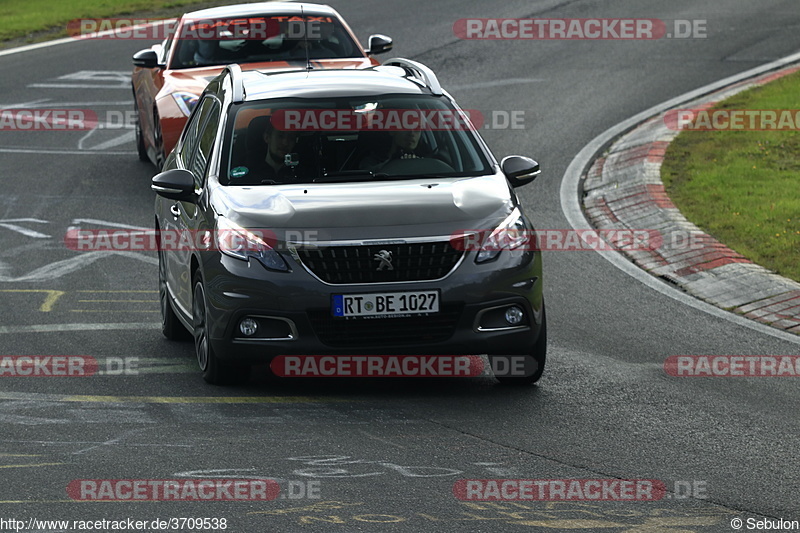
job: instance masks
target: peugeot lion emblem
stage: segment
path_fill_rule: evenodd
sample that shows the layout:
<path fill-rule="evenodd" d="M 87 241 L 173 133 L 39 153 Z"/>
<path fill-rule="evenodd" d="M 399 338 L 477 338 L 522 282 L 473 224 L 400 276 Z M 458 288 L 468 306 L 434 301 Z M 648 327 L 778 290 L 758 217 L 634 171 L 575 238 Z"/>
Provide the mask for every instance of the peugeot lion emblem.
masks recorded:
<path fill-rule="evenodd" d="M 374 261 L 379 261 L 379 264 L 376 270 L 381 272 L 385 268 L 389 270 L 393 270 L 392 259 L 392 252 L 385 250 L 381 250 L 373 256 Z"/>

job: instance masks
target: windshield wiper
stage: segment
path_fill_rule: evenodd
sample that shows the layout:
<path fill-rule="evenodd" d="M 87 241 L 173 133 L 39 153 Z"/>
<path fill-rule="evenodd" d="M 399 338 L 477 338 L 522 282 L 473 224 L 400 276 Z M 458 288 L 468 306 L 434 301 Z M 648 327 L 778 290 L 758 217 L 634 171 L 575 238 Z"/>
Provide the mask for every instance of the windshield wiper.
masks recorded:
<path fill-rule="evenodd" d="M 320 177 L 313 180 L 313 182 L 340 181 L 362 181 L 379 180 L 387 178 L 389 176 L 384 173 L 378 173 L 368 170 L 346 170 L 348 171 L 329 172 Z"/>

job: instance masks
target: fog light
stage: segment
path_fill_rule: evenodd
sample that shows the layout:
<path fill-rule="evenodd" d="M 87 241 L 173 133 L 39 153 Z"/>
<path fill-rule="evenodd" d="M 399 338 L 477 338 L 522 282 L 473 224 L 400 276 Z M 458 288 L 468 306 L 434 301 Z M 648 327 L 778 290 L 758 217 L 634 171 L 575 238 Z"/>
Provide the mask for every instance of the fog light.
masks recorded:
<path fill-rule="evenodd" d="M 506 310 L 505 315 L 505 319 L 508 324 L 513 326 L 522 323 L 524 316 L 524 312 L 520 307 L 516 306 L 512 306 Z"/>
<path fill-rule="evenodd" d="M 246 336 L 251 336 L 255 334 L 258 328 L 258 324 L 254 319 L 250 318 L 244 318 L 240 323 L 239 328 L 242 334 Z"/>

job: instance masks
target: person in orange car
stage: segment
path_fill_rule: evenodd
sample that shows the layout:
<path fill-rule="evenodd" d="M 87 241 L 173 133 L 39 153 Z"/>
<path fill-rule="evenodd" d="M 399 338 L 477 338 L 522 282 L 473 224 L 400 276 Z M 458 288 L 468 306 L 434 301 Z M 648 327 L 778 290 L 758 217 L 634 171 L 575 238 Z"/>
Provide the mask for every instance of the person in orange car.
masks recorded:
<path fill-rule="evenodd" d="M 220 73 L 227 64 L 238 63 L 245 70 L 263 71 L 314 68 L 363 68 L 379 64 L 372 56 L 392 49 L 392 39 L 383 35 L 370 35 L 368 49 L 362 48 L 352 31 L 338 13 L 329 6 L 313 4 L 269 2 L 218 7 L 184 14 L 163 42 L 136 53 L 133 57 L 132 85 L 136 118 L 136 142 L 139 159 L 153 162 L 159 169 L 177 142 L 199 96 L 210 80 Z"/>

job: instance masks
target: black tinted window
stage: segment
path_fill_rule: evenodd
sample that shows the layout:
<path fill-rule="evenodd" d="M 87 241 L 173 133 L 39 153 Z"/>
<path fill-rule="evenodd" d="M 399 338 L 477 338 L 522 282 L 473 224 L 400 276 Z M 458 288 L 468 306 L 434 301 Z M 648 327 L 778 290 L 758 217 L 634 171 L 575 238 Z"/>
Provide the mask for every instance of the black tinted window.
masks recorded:
<path fill-rule="evenodd" d="M 220 107 L 219 103 L 213 100 L 208 118 L 203 125 L 199 135 L 199 141 L 191 165 L 191 170 L 195 178 L 198 188 L 203 183 L 214 144 L 220 119 Z"/>
<path fill-rule="evenodd" d="M 202 132 L 202 127 L 209 115 L 214 105 L 215 101 L 212 97 L 205 97 L 192 114 L 184 130 L 184 136 L 182 145 L 180 149 L 180 156 L 185 168 L 191 170 L 190 165 Z"/>
<path fill-rule="evenodd" d="M 483 175 L 493 171 L 467 116 L 452 106 L 447 98 L 424 95 L 383 95 L 379 96 L 319 99 L 283 99 L 240 104 L 232 107 L 227 136 L 229 140 L 221 180 L 230 184 L 293 183 L 330 180 L 394 179 L 432 176 L 453 177 Z"/>
<path fill-rule="evenodd" d="M 338 19 L 331 17 L 320 17 L 270 16 L 239 19 L 204 21 L 185 21 L 176 38 L 175 51 L 170 68 L 178 69 L 237 63 L 280 61 L 303 61 L 307 58 L 312 59 L 364 58 L 360 45 L 354 41 Z"/>

